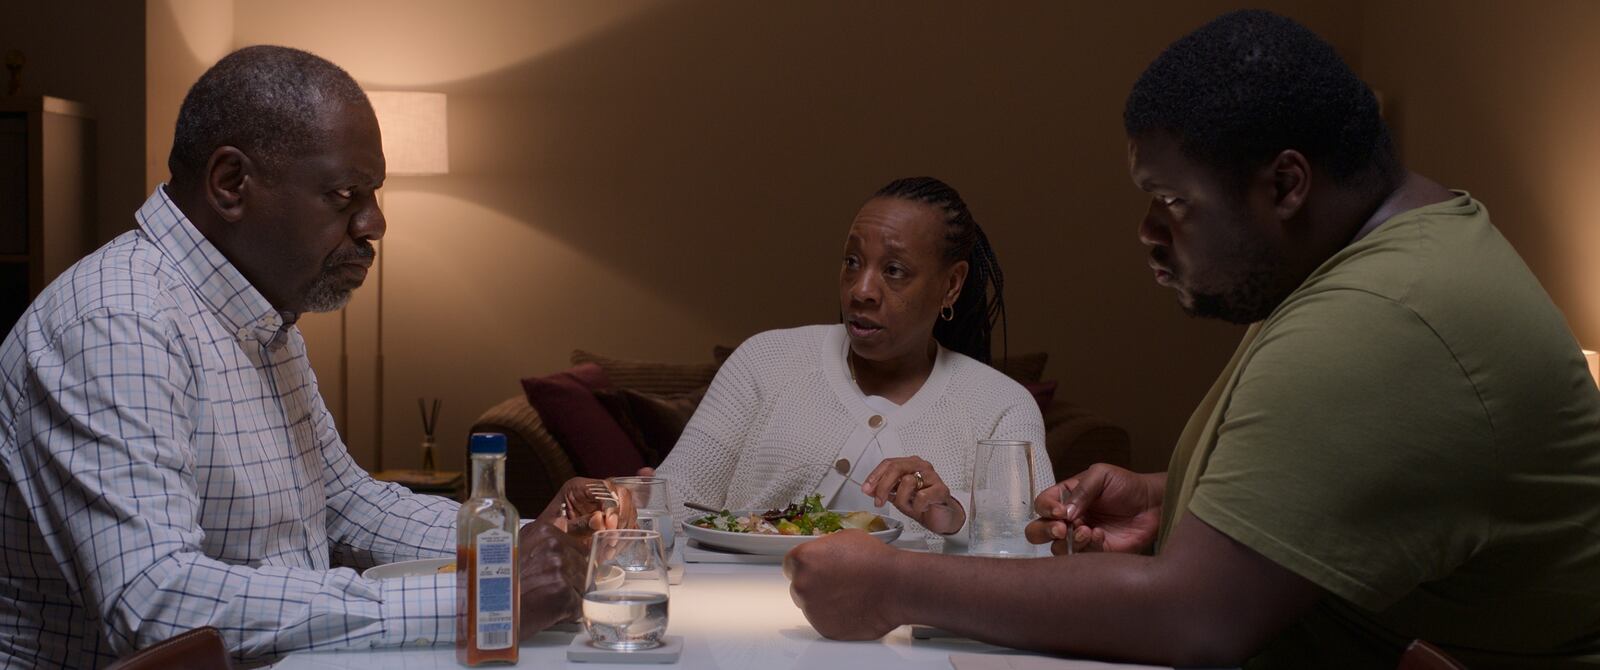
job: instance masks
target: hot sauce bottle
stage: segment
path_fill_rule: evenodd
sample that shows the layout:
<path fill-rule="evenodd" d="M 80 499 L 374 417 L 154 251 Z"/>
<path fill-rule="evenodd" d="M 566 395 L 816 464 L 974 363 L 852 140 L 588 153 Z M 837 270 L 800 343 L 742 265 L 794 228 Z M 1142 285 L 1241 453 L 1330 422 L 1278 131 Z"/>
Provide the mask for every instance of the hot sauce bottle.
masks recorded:
<path fill-rule="evenodd" d="M 458 530 L 456 632 L 457 659 L 462 665 L 473 666 L 495 663 L 516 663 L 518 659 L 518 635 L 520 620 L 520 589 L 517 550 L 520 515 L 504 496 L 505 435 L 496 433 L 476 433 L 471 436 L 469 446 L 471 465 L 471 497 L 460 506 L 457 522 Z"/>

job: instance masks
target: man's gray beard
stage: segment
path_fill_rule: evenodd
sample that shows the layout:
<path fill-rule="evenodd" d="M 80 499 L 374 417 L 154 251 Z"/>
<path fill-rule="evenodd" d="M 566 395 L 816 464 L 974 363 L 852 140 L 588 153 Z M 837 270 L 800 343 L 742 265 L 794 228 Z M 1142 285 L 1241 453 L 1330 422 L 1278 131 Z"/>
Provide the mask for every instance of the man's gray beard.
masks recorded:
<path fill-rule="evenodd" d="M 318 276 L 308 291 L 304 311 L 309 312 L 329 312 L 336 311 L 344 307 L 351 299 L 354 289 L 342 289 L 334 284 L 337 276 L 331 267 Z"/>

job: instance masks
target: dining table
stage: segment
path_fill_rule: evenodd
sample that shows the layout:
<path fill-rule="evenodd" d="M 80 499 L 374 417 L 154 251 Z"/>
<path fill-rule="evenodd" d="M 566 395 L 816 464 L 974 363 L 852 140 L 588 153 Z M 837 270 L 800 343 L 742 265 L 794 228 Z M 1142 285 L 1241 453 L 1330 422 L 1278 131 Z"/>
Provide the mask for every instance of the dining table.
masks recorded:
<path fill-rule="evenodd" d="M 690 562 L 683 563 L 682 580 L 670 589 L 668 635 L 682 637 L 681 657 L 673 664 L 626 664 L 568 661 L 567 650 L 580 629 L 569 625 L 521 639 L 517 667 L 587 670 L 643 670 L 651 667 L 702 670 L 787 670 L 791 669 L 884 670 L 919 668 L 994 670 L 1047 670 L 1134 669 L 1148 666 L 1062 659 L 1003 648 L 932 631 L 903 626 L 876 641 L 832 641 L 819 635 L 791 599 L 788 580 L 777 563 Z M 422 647 L 292 653 L 273 667 L 279 670 L 440 670 L 461 668 L 452 645 Z M 678 556 L 685 554 L 680 537 Z"/>

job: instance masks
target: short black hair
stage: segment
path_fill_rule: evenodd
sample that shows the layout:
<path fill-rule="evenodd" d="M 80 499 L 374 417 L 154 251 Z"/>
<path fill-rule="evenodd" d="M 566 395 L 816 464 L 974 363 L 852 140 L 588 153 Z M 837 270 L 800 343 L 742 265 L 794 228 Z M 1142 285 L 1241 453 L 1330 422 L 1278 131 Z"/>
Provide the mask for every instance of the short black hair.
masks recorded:
<path fill-rule="evenodd" d="M 1125 103 L 1124 126 L 1130 139 L 1156 132 L 1171 132 L 1187 156 L 1217 170 L 1222 176 L 1239 181 L 1284 150 L 1295 149 L 1338 183 L 1349 185 L 1377 178 L 1373 186 L 1391 190 L 1399 181 L 1399 168 L 1391 139 L 1374 95 L 1329 45 L 1307 28 L 1287 18 L 1262 10 L 1241 10 L 1222 15 L 1173 43 L 1150 64 L 1135 84 Z"/>
<path fill-rule="evenodd" d="M 944 239 L 944 259 L 948 264 L 966 260 L 969 264 L 967 277 L 947 320 L 943 315 L 935 321 L 933 336 L 942 346 L 987 364 L 991 362 L 992 332 L 997 321 L 1005 329 L 1004 276 L 990 242 L 959 193 L 947 183 L 932 177 L 923 176 L 897 179 L 887 184 L 874 193 L 874 198 L 894 198 L 927 205 L 939 211 L 946 224 Z"/>
<path fill-rule="evenodd" d="M 275 174 L 294 157 L 318 142 L 318 121 L 327 101 L 368 105 L 365 93 L 345 70 L 322 58 L 299 49 L 261 44 L 234 51 L 207 70 L 189 90 L 180 109 L 168 165 L 174 181 L 198 178 L 215 149 L 232 145 L 263 165 L 269 177 Z"/>

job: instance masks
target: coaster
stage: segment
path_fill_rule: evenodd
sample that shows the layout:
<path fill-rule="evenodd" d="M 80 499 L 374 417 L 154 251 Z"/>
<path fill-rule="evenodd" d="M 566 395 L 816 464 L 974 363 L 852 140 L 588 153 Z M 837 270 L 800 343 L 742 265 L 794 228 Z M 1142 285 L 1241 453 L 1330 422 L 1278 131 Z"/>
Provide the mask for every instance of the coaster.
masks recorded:
<path fill-rule="evenodd" d="M 566 656 L 568 661 L 622 664 L 674 664 L 680 660 L 683 647 L 683 640 L 681 636 L 666 635 L 661 638 L 662 645 L 653 649 L 636 651 L 616 651 L 600 649 L 591 645 L 589 636 L 585 633 L 579 632 L 568 646 Z"/>

